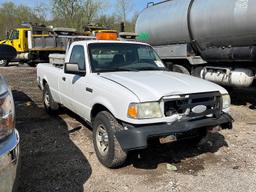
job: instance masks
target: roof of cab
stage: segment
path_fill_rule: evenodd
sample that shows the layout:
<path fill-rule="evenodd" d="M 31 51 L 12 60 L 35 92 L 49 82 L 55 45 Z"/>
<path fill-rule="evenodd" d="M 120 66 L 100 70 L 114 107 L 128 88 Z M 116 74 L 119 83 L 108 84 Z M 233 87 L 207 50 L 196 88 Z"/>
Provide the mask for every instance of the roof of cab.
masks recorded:
<path fill-rule="evenodd" d="M 148 45 L 150 44 L 140 42 L 132 41 L 128 41 L 112 40 L 85 40 L 81 41 L 77 41 L 72 44 L 77 45 L 83 45 L 87 46 L 88 44 L 99 43 L 114 43 L 129 44 L 135 44 L 144 45 Z"/>

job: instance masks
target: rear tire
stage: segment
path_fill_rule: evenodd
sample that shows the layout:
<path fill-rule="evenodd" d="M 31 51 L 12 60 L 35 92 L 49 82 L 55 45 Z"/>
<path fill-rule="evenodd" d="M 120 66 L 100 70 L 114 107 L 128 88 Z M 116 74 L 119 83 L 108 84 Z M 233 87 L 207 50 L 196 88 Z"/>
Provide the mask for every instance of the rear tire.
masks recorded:
<path fill-rule="evenodd" d="M 35 62 L 30 62 L 32 61 L 26 63 L 31 67 L 36 67 L 37 65 L 37 63 Z"/>
<path fill-rule="evenodd" d="M 7 60 L 0 60 L 0 67 L 7 67 L 9 63 L 9 61 Z"/>
<path fill-rule="evenodd" d="M 59 109 L 60 107 L 58 103 L 56 103 L 53 99 L 50 91 L 49 86 L 47 83 L 44 87 L 43 92 L 43 99 L 44 107 L 47 113 L 52 114 L 50 115 L 55 114 L 59 111 Z"/>
<path fill-rule="evenodd" d="M 105 166 L 109 168 L 114 168 L 122 165 L 125 161 L 127 157 L 127 152 L 124 151 L 121 147 L 115 136 L 115 133 L 121 130 L 123 130 L 123 127 L 118 122 L 110 113 L 106 111 L 101 111 L 96 117 L 93 123 L 93 138 L 94 148 L 97 156 L 100 162 Z"/>

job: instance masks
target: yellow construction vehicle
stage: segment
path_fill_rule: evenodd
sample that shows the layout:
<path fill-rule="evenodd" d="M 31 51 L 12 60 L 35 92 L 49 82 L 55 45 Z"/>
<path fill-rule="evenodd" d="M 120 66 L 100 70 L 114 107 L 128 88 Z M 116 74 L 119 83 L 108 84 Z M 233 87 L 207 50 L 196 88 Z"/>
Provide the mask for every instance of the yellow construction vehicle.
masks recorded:
<path fill-rule="evenodd" d="M 17 53 L 17 57 L 11 61 L 25 62 L 30 65 L 34 65 L 40 62 L 48 62 L 49 58 L 49 54 L 54 53 L 65 53 L 66 47 L 70 38 L 75 38 L 80 36 L 76 30 L 72 28 L 57 28 L 35 25 L 27 25 L 27 26 L 19 28 L 12 30 L 7 39 L 0 41 L 0 45 L 4 44 L 12 46 L 16 49 Z M 0 66 L 7 66 L 10 60 L 0 60 Z"/>
<path fill-rule="evenodd" d="M 6 40 L 0 41 L 0 44 L 4 44 L 12 46 L 16 49 L 16 51 L 20 52 L 24 52 L 28 51 L 27 38 L 27 33 L 29 30 L 29 28 L 17 28 L 17 29 L 12 31 L 8 39 Z"/>
<path fill-rule="evenodd" d="M 3 44 L 9 45 L 15 48 L 18 54 L 28 53 L 28 34 L 29 28 L 18 28 L 14 30 L 10 33 L 10 34 L 6 40 L 4 40 L 0 41 L 1 46 Z M 7 60 L 0 60 L 0 66 L 7 66 L 9 61 Z"/>

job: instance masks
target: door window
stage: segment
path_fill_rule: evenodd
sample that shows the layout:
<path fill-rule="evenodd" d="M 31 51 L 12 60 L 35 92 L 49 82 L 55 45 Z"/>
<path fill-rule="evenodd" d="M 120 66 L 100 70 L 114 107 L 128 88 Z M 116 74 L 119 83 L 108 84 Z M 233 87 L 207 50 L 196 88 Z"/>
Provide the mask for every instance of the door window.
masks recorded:
<path fill-rule="evenodd" d="M 69 62 L 73 64 L 78 64 L 79 68 L 79 70 L 85 70 L 85 60 L 84 47 L 80 45 L 77 45 L 73 47 L 71 55 L 70 60 Z"/>
<path fill-rule="evenodd" d="M 14 32 L 13 30 L 10 36 L 10 40 L 20 39 L 19 38 L 19 32 L 15 30 Z"/>

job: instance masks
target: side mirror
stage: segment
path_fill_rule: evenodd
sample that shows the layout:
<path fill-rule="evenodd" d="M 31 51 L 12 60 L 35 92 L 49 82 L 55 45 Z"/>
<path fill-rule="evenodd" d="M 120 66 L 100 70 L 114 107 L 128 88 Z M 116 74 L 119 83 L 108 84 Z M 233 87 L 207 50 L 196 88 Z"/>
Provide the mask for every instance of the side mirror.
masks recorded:
<path fill-rule="evenodd" d="M 77 63 L 65 63 L 64 66 L 64 73 L 71 74 L 79 75 L 83 75 L 83 77 L 86 73 L 86 71 L 84 70 L 79 70 L 79 67 Z"/>

